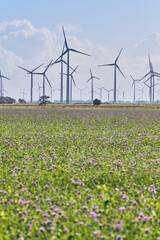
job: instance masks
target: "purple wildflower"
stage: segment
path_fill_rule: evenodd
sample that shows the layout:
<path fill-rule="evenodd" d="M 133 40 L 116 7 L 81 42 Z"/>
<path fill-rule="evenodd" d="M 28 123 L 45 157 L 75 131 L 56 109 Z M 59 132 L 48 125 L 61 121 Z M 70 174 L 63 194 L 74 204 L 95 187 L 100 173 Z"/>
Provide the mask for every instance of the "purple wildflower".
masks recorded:
<path fill-rule="evenodd" d="M 39 230 L 42 232 L 45 232 L 46 231 L 45 228 L 41 227 L 40 228 Z"/>
<path fill-rule="evenodd" d="M 119 212 L 123 212 L 125 209 L 125 207 L 120 207 L 119 210 Z"/>

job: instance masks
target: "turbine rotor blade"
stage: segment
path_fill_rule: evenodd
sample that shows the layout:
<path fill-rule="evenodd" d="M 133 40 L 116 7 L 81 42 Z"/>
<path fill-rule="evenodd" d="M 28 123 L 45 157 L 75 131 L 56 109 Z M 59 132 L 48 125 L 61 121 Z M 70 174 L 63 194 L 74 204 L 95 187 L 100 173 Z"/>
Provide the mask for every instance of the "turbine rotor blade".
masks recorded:
<path fill-rule="evenodd" d="M 90 56 L 91 56 L 91 55 L 78 51 L 74 49 L 71 48 L 67 50 L 72 51 L 83 55 Z"/>
<path fill-rule="evenodd" d="M 145 83 L 153 77 L 153 75 L 151 76 L 146 80 L 145 80 L 144 84 Z"/>
<path fill-rule="evenodd" d="M 104 86 L 103 89 L 107 91 L 108 92 L 110 91 L 108 90 L 107 90 Z"/>
<path fill-rule="evenodd" d="M 76 88 L 76 84 L 74 79 L 72 75 L 72 80 Z"/>
<path fill-rule="evenodd" d="M 52 59 L 49 64 L 47 66 L 44 72 L 45 74 L 46 72 L 52 63 L 53 61 Z"/>
<path fill-rule="evenodd" d="M 2 75 L 1 76 L 1 77 L 7 79 L 7 80 L 11 80 L 11 79 L 6 77 Z"/>
<path fill-rule="evenodd" d="M 152 72 L 148 72 L 147 74 L 142 77 L 139 81 L 143 80 L 146 76 L 147 76 Z"/>
<path fill-rule="evenodd" d="M 131 74 L 130 77 L 131 77 L 134 82 L 135 80 L 132 76 Z"/>
<path fill-rule="evenodd" d="M 116 66 L 120 72 L 123 76 L 125 78 L 126 78 L 120 69 L 118 65 L 116 65 Z"/>
<path fill-rule="evenodd" d="M 115 61 L 115 64 L 117 62 L 123 49 L 124 48 L 122 48 L 119 53 Z"/>
<path fill-rule="evenodd" d="M 100 80 L 100 78 L 93 76 L 92 77 L 92 78 Z"/>
<path fill-rule="evenodd" d="M 29 73 L 30 73 L 32 72 L 20 66 L 17 66 L 20 68 L 25 71 Z"/>
<path fill-rule="evenodd" d="M 153 72 L 153 66 L 150 59 L 150 55 L 148 53 L 149 63 L 150 71 Z"/>
<path fill-rule="evenodd" d="M 88 79 L 86 83 L 90 81 L 92 78 L 92 77 Z"/>
<path fill-rule="evenodd" d="M 72 75 L 75 71 L 76 73 L 76 69 L 80 66 L 78 64 L 77 67 L 74 69 L 73 70 L 71 74 Z"/>
<path fill-rule="evenodd" d="M 66 37 L 63 25 L 62 27 L 63 35 L 64 36 L 65 44 L 65 45 L 68 50 L 68 46 Z"/>
<path fill-rule="evenodd" d="M 64 63 L 68 66 L 68 63 L 64 60 L 61 61 Z M 70 69 L 75 70 L 73 68 L 69 66 Z"/>
<path fill-rule="evenodd" d="M 153 73 L 155 76 L 160 77 L 160 73 L 154 72 Z"/>
<path fill-rule="evenodd" d="M 50 87 L 52 88 L 52 86 L 47 76 L 45 74 L 45 77 Z"/>
<path fill-rule="evenodd" d="M 32 72 L 33 72 L 42 66 L 44 64 L 42 64 L 40 65 L 31 71 Z"/>
<path fill-rule="evenodd" d="M 114 90 L 112 89 L 110 90 L 109 91 L 109 92 Z"/>
<path fill-rule="evenodd" d="M 32 74 L 39 75 L 43 75 L 43 73 L 34 73 Z"/>
<path fill-rule="evenodd" d="M 98 65 L 98 67 L 109 66 L 114 66 L 116 64 L 114 63 L 112 64 L 108 64 Z"/>
<path fill-rule="evenodd" d="M 150 87 L 145 81 L 144 83 L 149 89 Z"/>
<path fill-rule="evenodd" d="M 92 72 L 90 68 L 90 74 L 92 78 Z"/>

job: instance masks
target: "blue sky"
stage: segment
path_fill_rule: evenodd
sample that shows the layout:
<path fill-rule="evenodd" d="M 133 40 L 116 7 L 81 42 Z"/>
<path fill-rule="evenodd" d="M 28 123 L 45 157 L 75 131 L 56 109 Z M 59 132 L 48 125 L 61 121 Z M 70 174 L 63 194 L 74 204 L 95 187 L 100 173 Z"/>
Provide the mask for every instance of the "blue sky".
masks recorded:
<path fill-rule="evenodd" d="M 77 74 L 77 85 L 82 88 L 89 77 L 89 68 L 92 68 L 93 72 L 101 78 L 101 83 L 95 83 L 95 87 L 104 85 L 104 87 L 113 88 L 113 73 L 112 69 L 98 69 L 97 65 L 113 61 L 121 48 L 124 47 L 119 63 L 121 69 L 126 76 L 127 80 L 124 80 L 119 74 L 117 77 L 118 84 L 121 92 L 126 91 L 126 99 L 132 100 L 133 96 L 131 86 L 132 82 L 128 75 L 132 74 L 136 78 L 142 77 L 148 70 L 148 62 L 147 55 L 149 52 L 157 72 L 160 67 L 160 28 L 159 24 L 160 20 L 159 14 L 160 4 L 160 0 L 136 0 L 132 1 L 122 0 L 46 0 L 1 0 L 0 29 L 0 63 L 3 73 L 14 79 L 14 83 L 5 83 L 5 88 L 12 96 L 19 97 L 19 93 L 24 86 L 26 93 L 26 98 L 29 98 L 29 82 L 23 86 L 20 79 L 25 78 L 27 83 L 27 76 L 18 69 L 17 64 L 27 68 L 31 67 L 44 61 L 46 63 L 52 58 L 56 58 L 61 51 L 63 40 L 61 25 L 63 24 L 66 30 L 67 38 L 70 45 L 92 55 L 91 61 L 78 56 L 73 56 L 73 65 L 83 65 Z M 59 76 L 58 69 L 53 73 L 49 73 L 50 78 L 54 86 L 58 87 Z M 85 98 L 89 98 L 89 84 L 86 89 Z M 79 93 L 76 88 L 72 97 L 77 98 Z M 145 98 L 148 99 L 148 89 L 145 88 L 146 95 Z M 59 93 L 55 93 L 55 98 L 58 99 Z M 140 94 L 137 90 L 137 98 L 140 98 Z M 140 85 L 136 87 L 140 89 L 144 86 Z M 37 98 L 37 92 L 35 89 L 35 98 Z M 14 91 L 10 90 L 11 86 Z M 3 24 L 7 22 L 10 24 Z"/>

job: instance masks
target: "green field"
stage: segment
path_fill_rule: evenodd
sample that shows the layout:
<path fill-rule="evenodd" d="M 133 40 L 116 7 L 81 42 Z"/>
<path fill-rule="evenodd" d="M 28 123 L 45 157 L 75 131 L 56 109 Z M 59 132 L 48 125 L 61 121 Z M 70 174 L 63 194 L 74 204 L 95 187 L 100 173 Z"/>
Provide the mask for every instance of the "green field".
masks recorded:
<path fill-rule="evenodd" d="M 48 240 L 55 239 L 59 240 L 76 239 L 80 240 L 101 239 L 126 240 L 160 239 L 160 112 L 159 108 L 150 109 L 149 107 L 129 108 L 103 108 L 81 109 L 23 108 L 7 108 L 0 108 L 0 236 L 0 240 L 43 239 Z"/>

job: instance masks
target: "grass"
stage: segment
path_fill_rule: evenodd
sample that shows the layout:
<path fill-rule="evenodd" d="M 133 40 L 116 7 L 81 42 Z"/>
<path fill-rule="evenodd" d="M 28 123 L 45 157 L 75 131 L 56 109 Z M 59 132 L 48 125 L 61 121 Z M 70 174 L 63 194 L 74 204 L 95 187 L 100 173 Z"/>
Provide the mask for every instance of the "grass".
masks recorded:
<path fill-rule="evenodd" d="M 0 121 L 1 125 L 0 138 L 0 239 L 8 240 L 13 239 L 87 239 L 158 239 L 160 235 L 160 191 L 159 180 L 160 146 L 160 111 L 155 109 L 140 108 L 136 110 L 132 109 L 104 108 L 76 109 L 50 109 L 46 108 L 20 109 L 0 109 Z"/>

